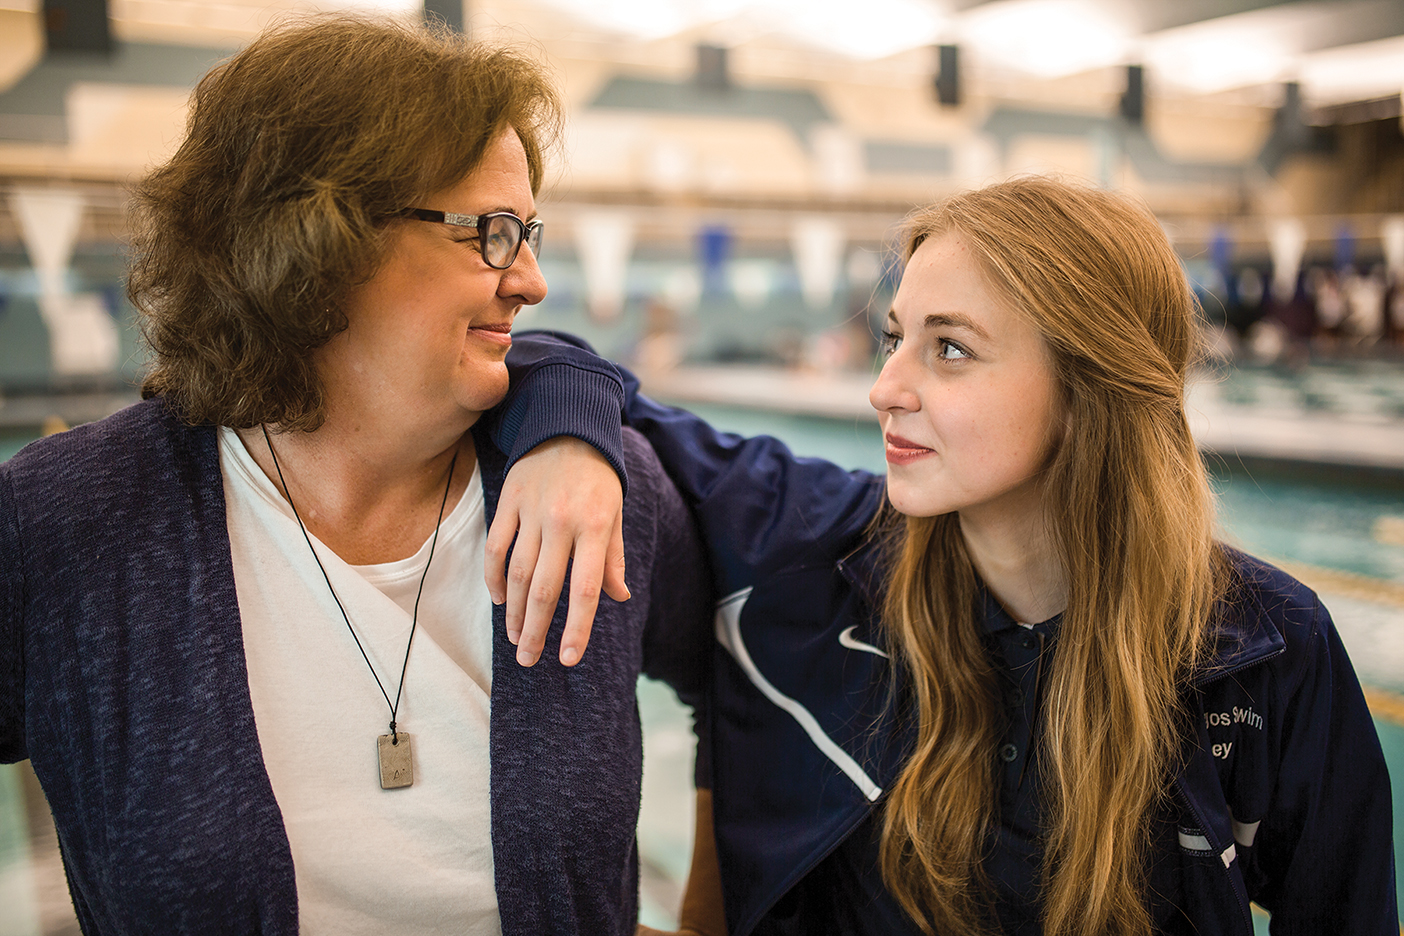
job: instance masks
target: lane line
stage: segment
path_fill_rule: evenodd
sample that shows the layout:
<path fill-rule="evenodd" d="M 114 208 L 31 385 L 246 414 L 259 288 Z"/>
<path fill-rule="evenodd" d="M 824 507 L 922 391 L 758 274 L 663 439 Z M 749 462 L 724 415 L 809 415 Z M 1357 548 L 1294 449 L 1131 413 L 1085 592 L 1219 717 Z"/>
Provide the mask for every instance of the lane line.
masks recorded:
<path fill-rule="evenodd" d="M 1370 711 L 1375 717 L 1404 727 L 1404 697 L 1388 691 L 1364 685 L 1363 690 Z"/>
<path fill-rule="evenodd" d="M 1330 593 L 1404 609 L 1404 584 L 1357 574 L 1274 558 L 1269 558 L 1271 562 L 1316 591 Z"/>

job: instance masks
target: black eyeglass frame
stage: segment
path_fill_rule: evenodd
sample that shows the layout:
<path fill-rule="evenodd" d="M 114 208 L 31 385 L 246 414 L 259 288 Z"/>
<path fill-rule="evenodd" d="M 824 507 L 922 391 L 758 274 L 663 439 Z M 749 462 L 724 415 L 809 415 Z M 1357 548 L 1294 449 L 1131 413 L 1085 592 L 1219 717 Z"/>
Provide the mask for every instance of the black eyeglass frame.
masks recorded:
<path fill-rule="evenodd" d="M 402 211 L 402 216 L 409 219 L 473 228 L 478 231 L 480 254 L 489 267 L 500 270 L 505 270 L 511 267 L 519 254 L 522 244 L 526 243 L 533 256 L 538 257 L 544 224 L 539 218 L 527 222 L 510 212 L 493 212 L 480 215 L 469 215 L 418 208 L 409 208 Z M 515 242 L 504 262 L 494 262 L 489 255 L 488 226 L 491 221 L 498 218 L 513 221 L 516 234 Z"/>

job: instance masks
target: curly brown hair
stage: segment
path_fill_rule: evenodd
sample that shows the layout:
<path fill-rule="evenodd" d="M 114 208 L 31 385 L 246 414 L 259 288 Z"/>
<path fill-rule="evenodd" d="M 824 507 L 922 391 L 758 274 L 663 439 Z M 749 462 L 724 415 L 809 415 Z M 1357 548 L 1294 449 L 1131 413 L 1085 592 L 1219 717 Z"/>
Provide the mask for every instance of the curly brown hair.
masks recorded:
<path fill-rule="evenodd" d="M 154 361 L 142 385 L 143 397 L 162 396 L 185 421 L 247 428 L 270 422 L 288 430 L 313 430 L 323 421 L 323 395 L 311 353 L 347 326 L 337 302 L 346 290 L 372 277 L 383 257 L 389 220 L 409 206 L 460 181 L 480 163 L 490 142 L 505 128 L 514 128 L 525 148 L 533 193 L 541 188 L 544 152 L 559 139 L 560 102 L 544 67 L 519 52 L 475 44 L 445 29 L 355 15 L 313 17 L 275 27 L 205 76 L 194 91 L 185 140 L 173 158 L 135 186 L 133 202 L 133 256 L 128 288 Z"/>

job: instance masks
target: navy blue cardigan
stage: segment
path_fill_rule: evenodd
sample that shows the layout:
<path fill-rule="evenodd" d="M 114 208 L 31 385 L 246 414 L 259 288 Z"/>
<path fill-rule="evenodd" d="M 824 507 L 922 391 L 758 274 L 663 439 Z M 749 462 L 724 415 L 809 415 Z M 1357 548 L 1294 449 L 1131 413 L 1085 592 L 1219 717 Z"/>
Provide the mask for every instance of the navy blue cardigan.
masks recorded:
<path fill-rule="evenodd" d="M 50 803 L 78 917 L 86 933 L 297 933 L 298 915 L 292 855 L 262 759 L 249 695 L 214 427 L 183 426 L 159 399 L 146 401 L 98 423 L 31 444 L 0 470 L 0 760 L 30 758 Z M 705 678 L 696 666 L 711 607 L 698 545 L 685 509 L 645 442 L 630 432 L 622 444 L 593 439 L 629 477 L 624 530 L 632 600 L 619 605 L 603 597 L 589 649 L 579 666 L 568 670 L 555 661 L 565 606 L 561 603 L 541 663 L 519 668 L 496 607 L 490 742 L 492 832 L 499 905 L 504 934 L 630 934 L 637 914 L 636 823 L 640 791 L 641 739 L 634 689 L 641 668 L 689 693 Z M 509 404 L 474 431 L 490 523 L 508 460 L 491 442 L 493 429 L 506 449 L 534 444 L 531 410 Z M 567 367 L 575 389 L 591 375 Z"/>

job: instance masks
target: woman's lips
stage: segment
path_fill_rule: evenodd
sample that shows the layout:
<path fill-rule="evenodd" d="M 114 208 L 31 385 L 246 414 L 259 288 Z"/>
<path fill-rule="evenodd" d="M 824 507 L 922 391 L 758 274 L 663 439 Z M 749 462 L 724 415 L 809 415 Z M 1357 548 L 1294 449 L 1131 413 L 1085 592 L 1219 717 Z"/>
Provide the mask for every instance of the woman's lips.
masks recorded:
<path fill-rule="evenodd" d="M 468 333 L 486 342 L 503 347 L 510 347 L 512 342 L 510 331 L 512 323 L 489 324 L 470 327 Z"/>
<path fill-rule="evenodd" d="M 885 450 L 886 460 L 889 464 L 898 465 L 905 465 L 930 455 L 934 454 L 934 450 L 923 446 L 899 436 L 888 434 L 885 438 L 886 445 Z"/>

